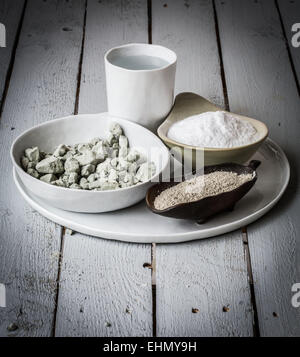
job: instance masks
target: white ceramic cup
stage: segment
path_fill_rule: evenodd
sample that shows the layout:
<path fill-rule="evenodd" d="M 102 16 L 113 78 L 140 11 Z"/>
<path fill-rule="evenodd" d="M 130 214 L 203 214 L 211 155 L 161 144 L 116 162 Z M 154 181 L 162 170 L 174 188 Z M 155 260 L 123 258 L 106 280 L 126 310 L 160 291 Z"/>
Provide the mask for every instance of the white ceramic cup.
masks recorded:
<path fill-rule="evenodd" d="M 129 44 L 113 48 L 105 54 L 106 87 L 107 93 L 108 112 L 112 115 L 130 120 L 140 124 L 153 131 L 156 130 L 161 121 L 167 116 L 172 107 L 174 98 L 174 88 L 177 57 L 174 52 L 162 46 L 136 43 L 138 44 Z"/>

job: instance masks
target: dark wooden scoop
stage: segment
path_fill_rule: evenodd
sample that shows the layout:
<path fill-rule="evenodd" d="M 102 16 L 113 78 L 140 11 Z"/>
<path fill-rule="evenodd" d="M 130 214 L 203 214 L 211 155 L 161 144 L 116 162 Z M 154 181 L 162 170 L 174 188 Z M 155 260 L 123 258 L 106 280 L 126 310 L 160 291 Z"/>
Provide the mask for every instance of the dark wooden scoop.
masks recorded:
<path fill-rule="evenodd" d="M 164 210 L 157 210 L 154 206 L 154 200 L 164 190 L 178 184 L 178 182 L 166 182 L 159 183 L 149 188 L 146 197 L 146 202 L 148 207 L 153 213 L 172 218 L 197 220 L 196 221 L 200 224 L 205 222 L 213 216 L 221 212 L 233 210 L 235 205 L 254 185 L 257 179 L 256 169 L 260 164 L 262 162 L 256 160 L 252 160 L 247 167 L 239 164 L 229 163 L 204 167 L 204 174 L 208 174 L 217 171 L 234 172 L 238 174 L 253 174 L 255 171 L 255 175 L 251 181 L 246 182 L 235 189 L 231 191 L 222 193 L 218 195 L 207 197 L 197 201 L 179 204 L 168 208 Z"/>

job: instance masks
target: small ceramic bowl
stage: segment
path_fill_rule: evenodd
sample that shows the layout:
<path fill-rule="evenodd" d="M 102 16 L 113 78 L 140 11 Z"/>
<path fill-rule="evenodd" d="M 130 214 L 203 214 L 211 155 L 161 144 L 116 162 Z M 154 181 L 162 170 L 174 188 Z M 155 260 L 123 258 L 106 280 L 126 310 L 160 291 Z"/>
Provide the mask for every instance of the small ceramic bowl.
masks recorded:
<path fill-rule="evenodd" d="M 99 114 L 71 116 L 50 121 L 34 127 L 26 131 L 15 140 L 11 148 L 11 158 L 18 175 L 25 186 L 31 193 L 51 205 L 61 209 L 70 211 L 91 213 L 112 211 L 131 206 L 144 198 L 147 190 L 151 185 L 151 181 L 158 182 L 159 174 L 168 166 L 169 160 L 169 151 L 161 141 L 151 132 L 138 124 L 122 119 L 117 118 L 110 116 L 106 113 Z M 151 180 L 126 188 L 121 188 L 116 190 L 98 191 L 93 191 L 72 189 L 55 186 L 41 181 L 31 176 L 24 171 L 20 164 L 20 159 L 25 149 L 34 146 L 38 146 L 42 151 L 49 152 L 53 152 L 54 148 L 62 143 L 73 145 L 77 143 L 81 143 L 88 142 L 95 137 L 106 138 L 109 124 L 112 120 L 120 124 L 129 140 L 130 147 L 136 148 L 144 155 L 150 158 L 156 164 L 157 171 Z"/>
<path fill-rule="evenodd" d="M 196 158 L 203 157 L 204 165 L 214 165 L 229 162 L 242 164 L 249 160 L 255 153 L 268 135 L 268 130 L 265 124 L 255 119 L 236 114 L 233 115 L 242 120 L 244 120 L 252 124 L 258 132 L 260 139 L 253 143 L 237 147 L 229 148 L 204 148 L 187 145 L 180 143 L 168 138 L 168 131 L 171 125 L 188 117 L 210 111 L 218 111 L 223 110 L 199 95 L 192 93 L 182 93 L 177 95 L 173 108 L 168 116 L 158 129 L 158 135 L 171 150 L 177 159 L 181 161 L 183 155 L 185 165 L 191 165 L 193 169 L 196 169 Z"/>

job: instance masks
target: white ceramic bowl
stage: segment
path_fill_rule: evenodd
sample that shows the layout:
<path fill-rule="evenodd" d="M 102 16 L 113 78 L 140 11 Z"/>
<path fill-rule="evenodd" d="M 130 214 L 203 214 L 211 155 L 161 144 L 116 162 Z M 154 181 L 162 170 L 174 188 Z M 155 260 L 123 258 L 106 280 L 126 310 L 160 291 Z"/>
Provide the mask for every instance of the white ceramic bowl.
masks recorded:
<path fill-rule="evenodd" d="M 106 113 L 99 114 L 85 114 L 74 116 L 70 116 L 50 121 L 34 127 L 26 131 L 17 138 L 12 145 L 11 150 L 11 158 L 14 166 L 22 182 L 29 191 L 52 206 L 69 211 L 91 213 L 112 211 L 128 207 L 138 202 L 144 198 L 147 190 L 151 185 L 153 181 L 158 181 L 159 174 L 165 170 L 169 165 L 169 151 L 161 141 L 153 133 L 141 126 L 129 121 L 111 116 Z M 41 181 L 31 176 L 24 171 L 20 164 L 20 159 L 25 149 L 34 146 L 38 146 L 42 151 L 51 152 L 58 145 L 63 143 L 72 145 L 78 143 L 89 142 L 92 138 L 97 137 L 103 138 L 107 137 L 108 126 L 111 121 L 115 121 L 120 124 L 129 140 L 130 147 L 135 147 L 145 155 L 150 155 L 151 150 L 151 159 L 155 164 L 157 169 L 155 174 L 152 179 L 144 183 L 140 183 L 131 187 L 105 191 L 96 191 L 80 190 L 58 187 Z"/>

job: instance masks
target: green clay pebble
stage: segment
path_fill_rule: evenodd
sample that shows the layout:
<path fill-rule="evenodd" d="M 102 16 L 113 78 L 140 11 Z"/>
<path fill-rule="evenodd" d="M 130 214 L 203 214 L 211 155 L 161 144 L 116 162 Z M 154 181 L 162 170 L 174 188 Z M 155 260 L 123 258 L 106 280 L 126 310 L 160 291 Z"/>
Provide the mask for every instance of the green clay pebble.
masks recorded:
<path fill-rule="evenodd" d="M 119 157 L 118 162 L 118 164 L 117 169 L 121 171 L 123 170 L 127 170 L 129 167 L 130 163 L 123 158 Z"/>
<path fill-rule="evenodd" d="M 148 163 L 143 163 L 139 168 L 137 172 L 136 177 L 139 181 L 144 182 L 149 180 L 154 175 L 155 171 L 155 166 L 153 162 L 150 163 L 146 162 Z"/>
<path fill-rule="evenodd" d="M 57 177 L 53 174 L 47 174 L 42 176 L 41 175 L 40 180 L 47 183 L 51 183 L 52 181 L 56 181 L 57 179 Z"/>
<path fill-rule="evenodd" d="M 70 172 L 72 173 L 66 173 L 61 176 L 60 179 L 61 180 L 64 182 L 67 187 L 75 183 L 78 183 L 79 179 L 79 177 L 78 173 L 74 172 Z"/>
<path fill-rule="evenodd" d="M 93 146 L 97 144 L 98 142 L 102 141 L 101 138 L 97 137 L 93 138 L 90 142 L 91 145 Z"/>
<path fill-rule="evenodd" d="M 36 166 L 36 170 L 40 173 L 48 174 L 49 173 L 55 174 L 59 174 L 64 172 L 64 165 L 62 160 L 53 156 L 50 157 L 42 160 L 43 161 L 38 162 Z"/>
<path fill-rule="evenodd" d="M 71 187 L 68 188 L 77 189 L 82 189 L 82 187 L 78 184 L 75 183 L 69 186 Z"/>
<path fill-rule="evenodd" d="M 55 150 L 53 154 L 53 156 L 58 157 L 64 156 L 68 150 L 67 146 L 63 144 L 62 144 L 58 146 Z"/>
<path fill-rule="evenodd" d="M 29 163 L 29 159 L 27 157 L 23 156 L 22 156 L 21 160 L 21 164 L 24 170 L 28 170 L 27 169 Z"/>
<path fill-rule="evenodd" d="M 79 183 L 80 187 L 83 189 L 89 189 L 89 183 L 86 178 L 81 178 L 80 182 Z"/>
<path fill-rule="evenodd" d="M 30 161 L 37 162 L 40 158 L 39 148 L 37 147 L 33 147 L 31 148 L 27 148 L 25 151 L 25 155 L 29 160 Z"/>
<path fill-rule="evenodd" d="M 77 151 L 80 153 L 84 153 L 88 151 L 91 151 L 92 147 L 92 145 L 88 143 L 89 144 L 78 144 L 77 147 Z"/>
<path fill-rule="evenodd" d="M 139 152 L 138 151 L 134 149 L 130 149 L 126 159 L 127 159 L 127 161 L 131 162 L 135 162 L 139 160 L 140 156 Z"/>
<path fill-rule="evenodd" d="M 108 182 L 113 182 L 117 181 L 118 177 L 117 171 L 115 169 L 111 169 L 111 171 L 109 173 L 108 178 Z"/>
<path fill-rule="evenodd" d="M 39 178 L 39 174 L 35 169 L 29 168 L 27 171 L 27 173 L 33 177 L 38 178 Z"/>
<path fill-rule="evenodd" d="M 87 179 L 88 182 L 93 182 L 98 179 L 98 174 L 94 173 L 90 175 L 89 175 Z"/>
<path fill-rule="evenodd" d="M 120 135 L 119 140 L 119 147 L 126 147 L 127 149 L 128 145 L 128 140 L 126 136 L 122 135 Z"/>
<path fill-rule="evenodd" d="M 118 188 L 119 186 L 117 182 L 105 182 L 101 184 L 101 190 L 113 190 Z"/>
<path fill-rule="evenodd" d="M 111 132 L 108 134 L 107 141 L 108 145 L 111 146 L 115 143 L 119 142 L 118 141 L 118 140 Z"/>
<path fill-rule="evenodd" d="M 96 166 L 91 164 L 87 164 L 89 165 L 82 166 L 81 171 L 81 176 L 86 177 L 87 177 L 91 174 L 95 172 L 96 168 Z"/>
<path fill-rule="evenodd" d="M 135 162 L 131 163 L 129 163 L 127 169 L 127 170 L 130 174 L 135 175 L 138 168 L 138 164 Z"/>
<path fill-rule="evenodd" d="M 89 183 L 89 189 L 91 189 L 91 190 L 96 188 L 100 188 L 102 184 L 101 180 L 95 180 Z"/>
<path fill-rule="evenodd" d="M 96 158 L 96 154 L 92 151 L 85 151 L 84 153 L 75 156 L 75 159 L 78 160 L 78 161 L 81 166 L 84 166 L 90 164 L 96 164 L 100 162 L 100 160 Z"/>
<path fill-rule="evenodd" d="M 118 137 L 123 134 L 123 131 L 121 127 L 118 123 L 114 122 L 113 121 L 110 125 L 109 129 L 112 134 L 117 137 Z"/>
<path fill-rule="evenodd" d="M 64 166 L 65 172 L 69 172 L 68 173 L 72 172 L 76 172 L 76 173 L 80 172 L 80 165 L 78 161 L 74 158 L 70 157 L 71 158 L 66 159 Z"/>
<path fill-rule="evenodd" d="M 92 150 L 96 155 L 96 159 L 97 159 L 101 162 L 103 162 L 108 156 L 107 148 L 106 147 L 103 143 L 104 142 L 100 141 L 92 148 Z"/>
<path fill-rule="evenodd" d="M 109 172 L 112 167 L 112 164 L 111 164 L 114 159 L 107 158 L 105 161 L 97 165 L 96 172 L 99 173 L 103 171 L 108 172 Z"/>
<path fill-rule="evenodd" d="M 61 144 L 55 148 L 53 154 L 40 151 L 38 147 L 31 147 L 26 149 L 20 161 L 23 168 L 30 175 L 44 182 L 61 187 L 78 189 L 93 190 L 109 190 L 127 187 L 146 181 L 154 175 L 155 171 L 155 165 L 141 158 L 141 154 L 135 149 L 129 147 L 128 138 L 125 136 L 121 127 L 118 123 L 112 122 L 109 127 L 109 131 L 107 139 L 95 138 L 86 143 L 81 143 L 73 145 L 69 145 Z"/>
<path fill-rule="evenodd" d="M 54 181 L 53 181 L 50 183 L 56 186 L 67 188 L 67 186 L 66 182 L 59 178 L 58 180 Z"/>
<path fill-rule="evenodd" d="M 38 163 L 31 161 L 30 161 L 27 166 L 27 170 L 30 169 L 35 169 L 36 168 L 36 164 Z"/>

